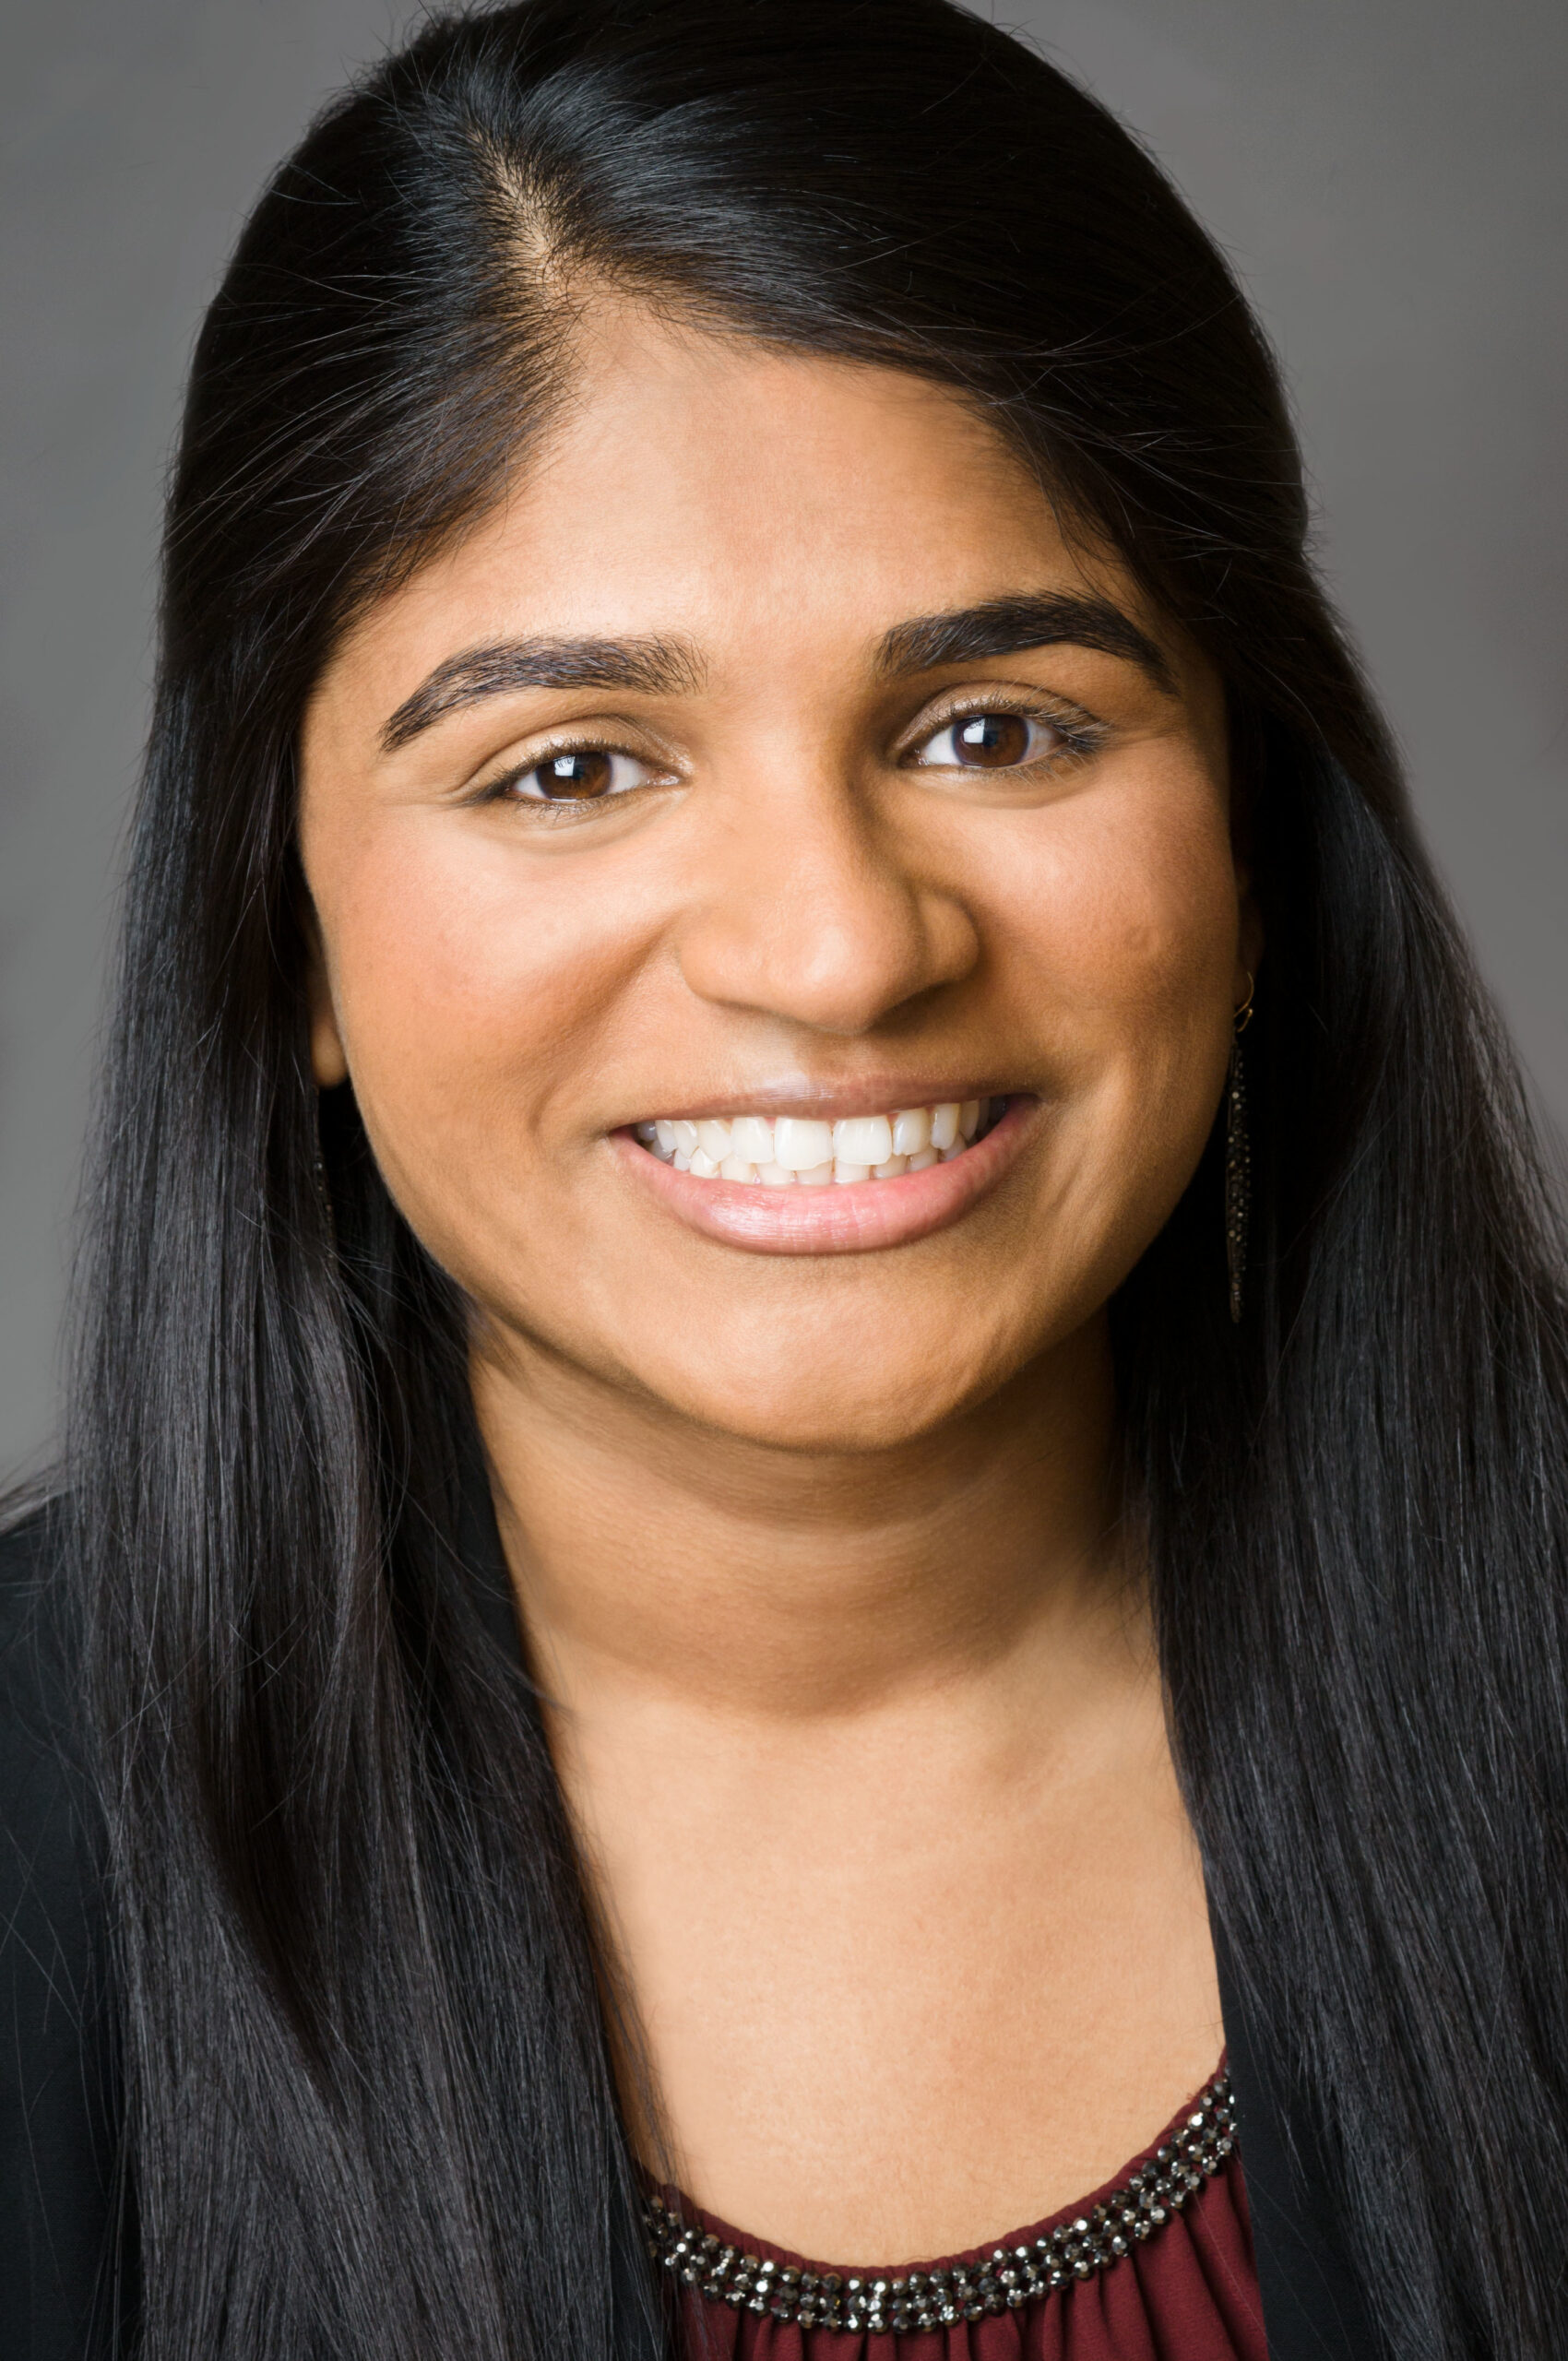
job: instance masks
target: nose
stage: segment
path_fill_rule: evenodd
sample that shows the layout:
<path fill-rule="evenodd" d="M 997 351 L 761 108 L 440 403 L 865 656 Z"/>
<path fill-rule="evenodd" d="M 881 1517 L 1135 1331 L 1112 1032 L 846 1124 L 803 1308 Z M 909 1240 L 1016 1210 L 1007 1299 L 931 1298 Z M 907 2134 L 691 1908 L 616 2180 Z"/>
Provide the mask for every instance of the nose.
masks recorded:
<path fill-rule="evenodd" d="M 849 1037 L 866 1033 L 905 1004 L 963 978 L 978 961 L 980 944 L 973 918 L 955 889 L 924 872 L 912 846 L 900 842 L 889 819 L 849 779 L 795 765 L 788 777 L 769 782 L 754 777 L 714 814 L 704 848 L 702 888 L 690 906 L 677 943 L 681 970 L 690 990 L 710 1002 L 766 1014 L 817 1032 Z"/>

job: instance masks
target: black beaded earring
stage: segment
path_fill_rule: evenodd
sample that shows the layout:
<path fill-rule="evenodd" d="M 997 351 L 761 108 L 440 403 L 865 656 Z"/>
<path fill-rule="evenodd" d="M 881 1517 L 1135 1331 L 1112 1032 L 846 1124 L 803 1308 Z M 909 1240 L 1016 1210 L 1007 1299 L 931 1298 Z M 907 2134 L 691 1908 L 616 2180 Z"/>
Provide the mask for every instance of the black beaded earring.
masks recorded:
<path fill-rule="evenodd" d="M 1251 1191 L 1251 1151 L 1246 1118 L 1245 1088 L 1241 1038 L 1253 1015 L 1254 979 L 1249 970 L 1246 997 L 1235 1014 L 1227 1086 L 1225 1200 L 1225 1227 L 1229 1313 L 1233 1324 L 1241 1322 Z"/>
<path fill-rule="evenodd" d="M 321 1136 L 321 1098 L 318 1091 L 316 1096 L 315 1137 L 313 1159 L 313 1181 L 330 1248 L 335 1253 L 337 1245 L 335 1213 L 326 1167 Z"/>

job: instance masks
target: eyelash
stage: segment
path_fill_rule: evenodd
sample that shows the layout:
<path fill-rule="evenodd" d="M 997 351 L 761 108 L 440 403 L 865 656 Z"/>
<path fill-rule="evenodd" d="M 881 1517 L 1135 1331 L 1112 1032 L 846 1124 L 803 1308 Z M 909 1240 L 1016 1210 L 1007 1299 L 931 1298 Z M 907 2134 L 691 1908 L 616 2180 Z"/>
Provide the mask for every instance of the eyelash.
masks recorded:
<path fill-rule="evenodd" d="M 911 758 L 935 739 L 967 720 L 990 716 L 1016 718 L 1051 728 L 1062 742 L 1051 753 L 990 774 L 1003 777 L 1039 768 L 1059 758 L 1080 760 L 1099 750 L 1109 734 L 1106 726 L 1075 707 L 1070 712 L 1039 701 L 1007 702 L 993 696 L 955 706 L 926 730 L 899 760 L 912 767 L 968 768 L 958 765 L 916 765 Z M 576 753 L 601 753 L 635 761 L 647 759 L 599 738 L 555 740 L 478 790 L 473 800 L 481 805 L 512 801 L 555 823 L 576 819 L 640 789 L 581 800 L 513 796 L 517 784 L 550 761 Z"/>
<path fill-rule="evenodd" d="M 495 779 L 485 783 L 471 799 L 477 804 L 493 804 L 509 801 L 527 808 L 532 814 L 557 823 L 580 817 L 610 801 L 624 801 L 628 789 L 612 796 L 581 799 L 513 796 L 517 784 L 552 761 L 576 754 L 603 754 L 641 763 L 650 769 L 657 767 L 646 756 L 634 753 L 630 748 L 596 738 L 554 740 Z"/>
<path fill-rule="evenodd" d="M 1009 767 L 1014 774 L 1043 767 L 1056 758 L 1082 759 L 1101 749 L 1109 735 L 1108 727 L 1079 708 L 1066 708 L 1042 701 L 1019 698 L 1014 702 L 993 694 L 954 705 L 907 750 L 906 762 L 932 741 L 966 721 L 982 718 L 1013 718 L 1049 727 L 1062 741 L 1059 750 Z M 930 765 L 933 768 L 969 766 Z"/>

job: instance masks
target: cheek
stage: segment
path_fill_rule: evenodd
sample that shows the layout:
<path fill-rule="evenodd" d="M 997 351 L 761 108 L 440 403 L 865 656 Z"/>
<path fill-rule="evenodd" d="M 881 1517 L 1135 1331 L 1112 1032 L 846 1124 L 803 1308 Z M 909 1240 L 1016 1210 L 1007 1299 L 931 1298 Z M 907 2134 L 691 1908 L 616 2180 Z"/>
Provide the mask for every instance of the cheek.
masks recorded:
<path fill-rule="evenodd" d="M 1074 1040 L 1096 1065 L 1108 1055 L 1156 1056 L 1170 1039 L 1211 1029 L 1215 1003 L 1229 991 L 1238 941 L 1239 900 L 1225 813 L 1218 791 L 1204 775 L 1173 764 L 1059 806 L 1028 845 L 1008 845 L 995 872 L 992 902 L 1021 980 L 1027 973 L 1039 1009 L 1063 1013 L 1063 1047 L 1071 1056 Z"/>
<path fill-rule="evenodd" d="M 318 896 L 333 994 L 357 1099 L 382 1168 L 398 1195 L 440 1173 L 515 1170 L 534 1160 L 560 1121 L 623 983 L 634 931 L 605 896 L 587 894 L 564 861 L 541 877 L 526 869 L 509 846 L 419 824 L 420 814 L 406 826 L 386 828 L 332 864 L 331 885 Z"/>
<path fill-rule="evenodd" d="M 1039 1041 L 1043 1071 L 1055 1097 L 1065 1152 L 1051 1165 L 1057 1209 L 1086 1232 L 1103 1228 L 1121 1252 L 1139 1252 L 1170 1212 L 1204 1148 L 1218 1102 L 1229 1049 L 1241 912 L 1224 803 L 1207 777 L 1172 765 L 1057 810 L 1058 825 L 1039 832 L 1028 857 L 1010 862 L 993 900 L 1011 1016 Z"/>

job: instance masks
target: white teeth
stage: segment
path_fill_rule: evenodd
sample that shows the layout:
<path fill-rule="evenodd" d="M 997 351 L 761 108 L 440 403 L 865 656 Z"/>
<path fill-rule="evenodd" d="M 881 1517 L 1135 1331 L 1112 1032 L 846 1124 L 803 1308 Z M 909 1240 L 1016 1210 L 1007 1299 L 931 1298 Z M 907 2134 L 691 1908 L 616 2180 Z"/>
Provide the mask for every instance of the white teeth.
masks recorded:
<path fill-rule="evenodd" d="M 775 1122 L 774 1159 L 783 1168 L 802 1173 L 827 1165 L 830 1169 L 834 1154 L 833 1127 L 825 1121 L 780 1116 Z"/>
<path fill-rule="evenodd" d="M 758 1166 L 774 1161 L 774 1125 L 770 1121 L 754 1116 L 742 1115 L 733 1119 L 731 1128 L 733 1154 L 749 1159 Z"/>
<path fill-rule="evenodd" d="M 833 1152 L 837 1161 L 870 1168 L 889 1158 L 894 1152 L 892 1126 L 885 1115 L 840 1120 L 833 1126 Z"/>
<path fill-rule="evenodd" d="M 1005 1098 L 901 1109 L 893 1113 L 846 1118 L 836 1122 L 784 1116 L 772 1121 L 756 1115 L 641 1121 L 631 1126 L 637 1140 L 661 1160 L 697 1178 L 767 1187 L 847 1185 L 896 1179 L 956 1159 L 1005 1110 Z"/>

